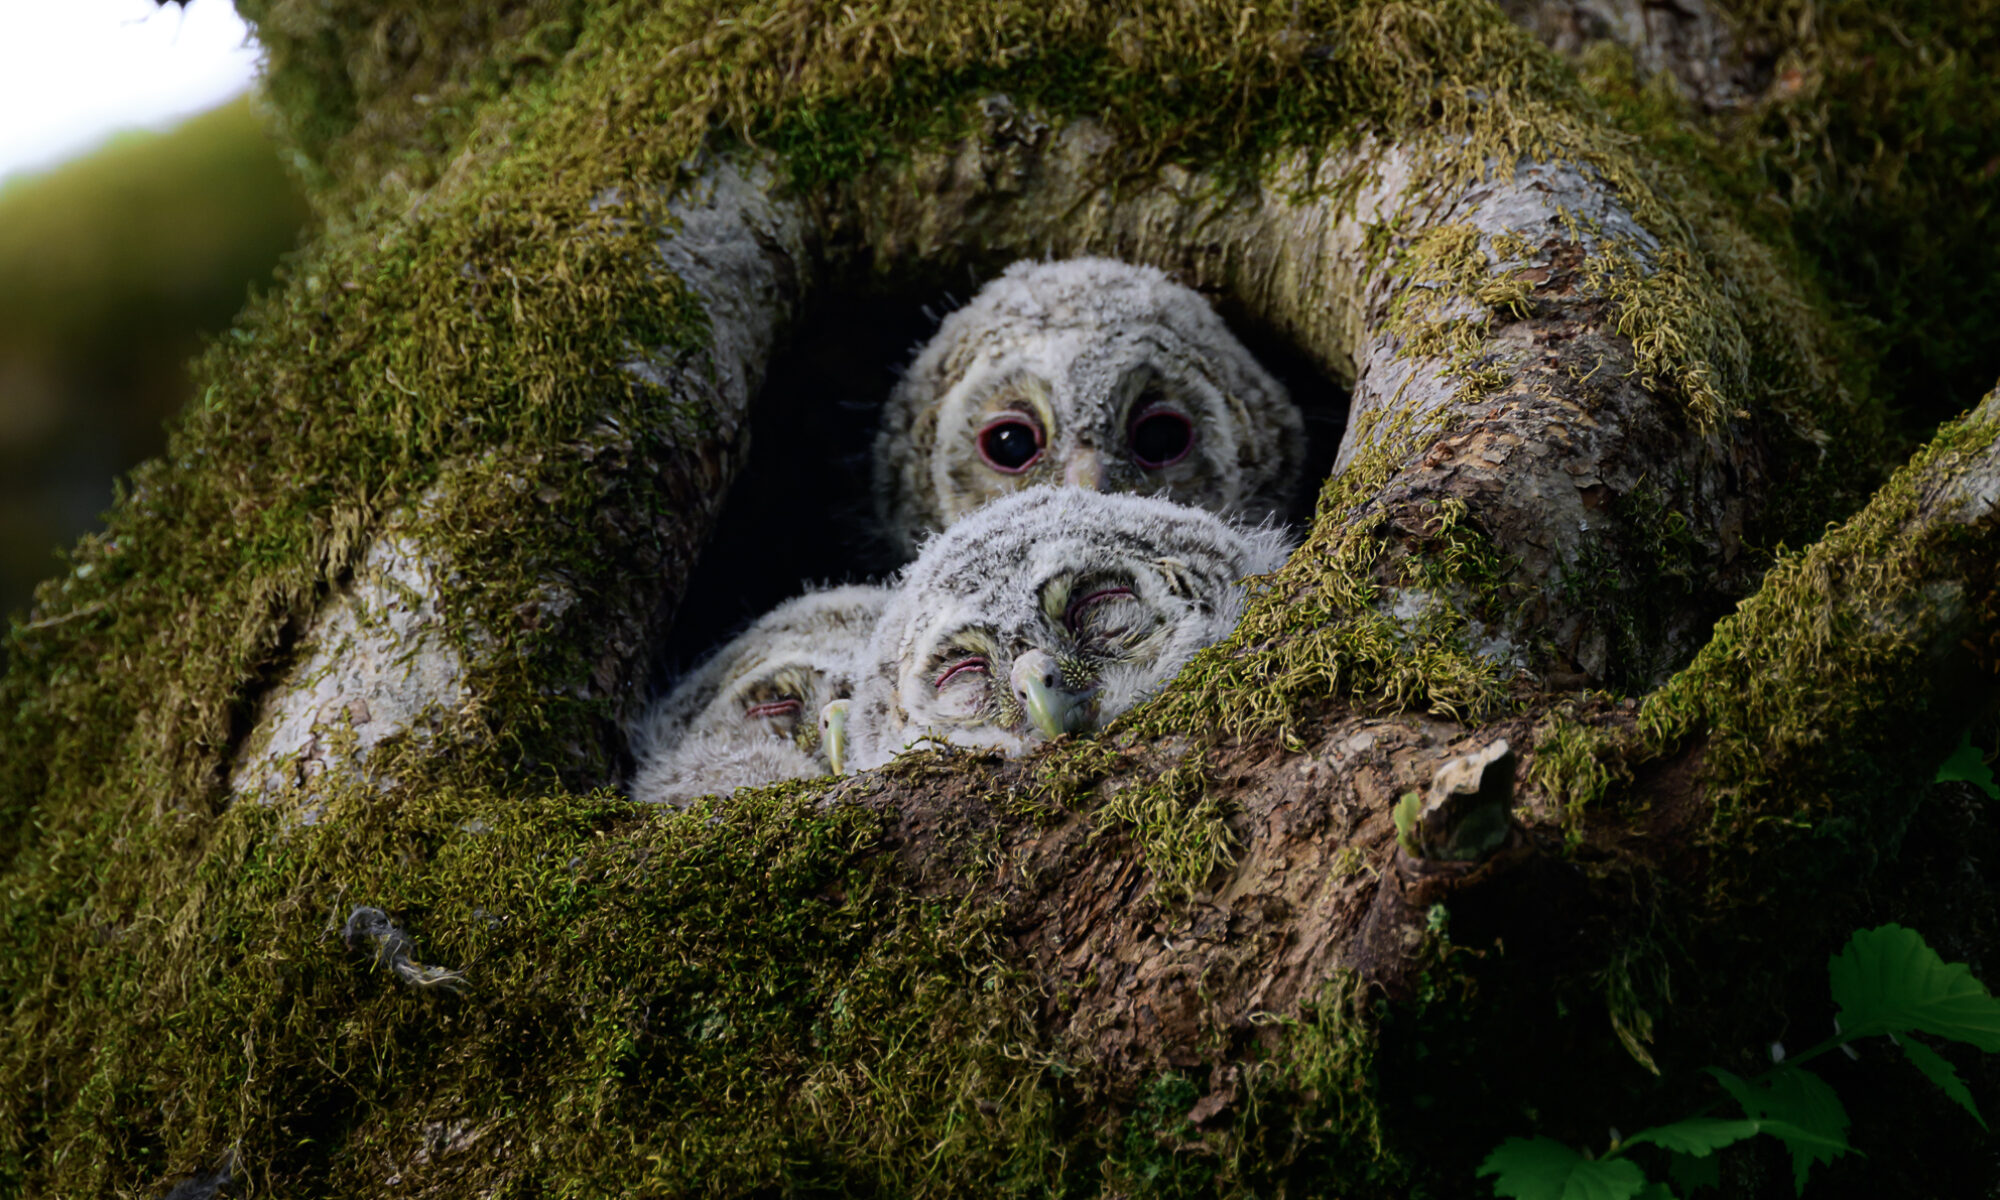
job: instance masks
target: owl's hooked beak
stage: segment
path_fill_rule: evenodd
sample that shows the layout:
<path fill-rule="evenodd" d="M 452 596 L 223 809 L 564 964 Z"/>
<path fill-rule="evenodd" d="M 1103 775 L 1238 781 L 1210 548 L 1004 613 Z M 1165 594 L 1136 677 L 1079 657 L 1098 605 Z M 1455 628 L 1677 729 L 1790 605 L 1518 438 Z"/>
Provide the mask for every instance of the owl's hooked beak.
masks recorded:
<path fill-rule="evenodd" d="M 820 720 L 823 744 L 826 748 L 833 775 L 844 775 L 845 747 L 845 728 L 850 700 L 840 699 L 829 702 L 821 709 Z"/>
<path fill-rule="evenodd" d="M 1039 649 L 1028 651 L 1014 661 L 1010 679 L 1013 690 L 1033 724 L 1051 739 L 1065 733 L 1089 730 L 1095 726 L 1098 688 L 1094 685 L 1082 690 L 1068 690 L 1059 666 L 1053 656 Z"/>
<path fill-rule="evenodd" d="M 1106 467 L 1100 455 L 1093 447 L 1077 447 L 1068 458 L 1065 468 L 1064 485 L 1094 491 L 1105 491 L 1107 478 Z"/>

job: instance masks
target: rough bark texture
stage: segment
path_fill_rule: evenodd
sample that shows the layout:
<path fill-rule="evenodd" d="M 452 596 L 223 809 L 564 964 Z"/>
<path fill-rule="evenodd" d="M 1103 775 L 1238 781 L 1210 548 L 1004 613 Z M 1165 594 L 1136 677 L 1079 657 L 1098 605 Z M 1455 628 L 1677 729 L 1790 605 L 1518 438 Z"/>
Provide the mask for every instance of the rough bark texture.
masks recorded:
<path fill-rule="evenodd" d="M 1577 55 L 1600 43 L 1610 43 L 1628 51 L 1643 76 L 1666 74 L 1692 99 L 1709 111 L 1738 109 L 1756 100 L 1770 84 L 1772 72 L 1768 58 L 1747 53 L 1729 17 L 1718 7 L 1700 0 L 1507 0 L 1500 6 L 1535 37 L 1559 53 Z"/>

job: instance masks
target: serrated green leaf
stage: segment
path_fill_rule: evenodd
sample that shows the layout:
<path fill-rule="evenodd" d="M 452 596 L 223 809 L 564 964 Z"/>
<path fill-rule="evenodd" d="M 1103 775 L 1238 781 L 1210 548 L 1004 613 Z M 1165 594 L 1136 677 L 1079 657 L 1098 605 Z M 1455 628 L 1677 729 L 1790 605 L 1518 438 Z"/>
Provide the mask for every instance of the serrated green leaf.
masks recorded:
<path fill-rule="evenodd" d="M 1644 1129 L 1624 1140 L 1623 1145 L 1650 1143 L 1676 1153 L 1698 1156 L 1706 1156 L 1716 1150 L 1757 1134 L 1760 1130 L 1758 1121 L 1745 1119 L 1695 1118 L 1659 1127 Z"/>
<path fill-rule="evenodd" d="M 1698 1157 L 1676 1153 L 1670 1160 L 1668 1173 L 1671 1184 L 1683 1195 L 1691 1195 L 1700 1189 L 1721 1186 L 1721 1173 L 1719 1161 L 1713 1157 Z"/>
<path fill-rule="evenodd" d="M 1649 1182 L 1638 1165 L 1622 1158 L 1590 1160 L 1565 1145 L 1543 1136 L 1531 1139 L 1509 1138 L 1488 1157 L 1475 1174 L 1480 1177 L 1494 1175 L 1494 1195 L 1520 1200 L 1632 1200 L 1643 1192 Z"/>
<path fill-rule="evenodd" d="M 1969 1090 L 1950 1063 L 1927 1046 L 1906 1035 L 1896 1040 L 1905 1055 L 1924 1075 L 1943 1090 L 1949 1098 L 1967 1110 L 1984 1129 L 1986 1124 L 1977 1109 Z"/>
<path fill-rule="evenodd" d="M 1761 1104 L 1761 1093 L 1757 1087 L 1733 1073 L 1718 1067 L 1706 1067 L 1705 1071 L 1716 1079 L 1742 1107 L 1747 1116 L 1755 1117 Z"/>
<path fill-rule="evenodd" d="M 1829 1162 L 1852 1149 L 1844 1136 L 1850 1121 L 1835 1092 L 1815 1074 L 1799 1068 L 1781 1067 L 1754 1081 L 1746 1081 L 1720 1068 L 1707 1068 L 1759 1126 L 1759 1131 L 1782 1139 L 1793 1158 L 1795 1187 L 1802 1191 L 1812 1165 Z"/>
<path fill-rule="evenodd" d="M 1935 777 L 1936 782 L 1965 781 L 1979 787 L 1991 799 L 2000 799 L 2000 787 L 1996 787 L 1994 775 L 1979 749 L 1970 742 L 1969 731 L 1962 735 L 1958 746 L 1939 768 Z"/>
<path fill-rule="evenodd" d="M 1913 931 L 1892 923 L 1872 930 L 1858 931 L 1828 965 L 1841 1031 L 1851 1037 L 1915 1031 L 1975 1045 L 1986 1052 L 2000 1051 L 2000 1005 L 1962 962 L 1947 964 Z"/>

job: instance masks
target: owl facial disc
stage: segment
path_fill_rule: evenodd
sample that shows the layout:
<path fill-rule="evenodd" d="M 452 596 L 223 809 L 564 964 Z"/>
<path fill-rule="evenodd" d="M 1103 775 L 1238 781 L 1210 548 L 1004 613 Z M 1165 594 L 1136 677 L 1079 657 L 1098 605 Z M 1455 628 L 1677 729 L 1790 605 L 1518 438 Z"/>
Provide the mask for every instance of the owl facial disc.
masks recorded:
<path fill-rule="evenodd" d="M 1277 529 L 1248 527 L 1159 498 L 1038 486 L 1003 498 L 969 515 L 932 541 L 902 574 L 871 638 L 845 719 L 844 761 L 853 769 L 869 769 L 926 738 L 1016 754 L 1043 740 L 1101 727 L 1163 687 L 1199 649 L 1227 637 L 1243 607 L 1242 577 L 1276 569 L 1288 551 L 1286 539 Z"/>
<path fill-rule="evenodd" d="M 860 653 L 889 594 L 884 588 L 852 586 L 811 593 L 780 605 L 715 653 L 648 710 L 631 732 L 638 766 L 630 788 L 636 800 L 685 803 L 701 795 L 790 778 L 806 778 L 841 768 L 829 759 L 822 714 L 830 704 L 850 694 Z"/>
<path fill-rule="evenodd" d="M 1048 485 L 1152 495 L 1254 522 L 1283 516 L 1298 479 L 1304 449 L 1302 419 L 1283 387 L 1234 337 L 1202 296 L 1150 267 L 1088 258 L 1014 264 L 940 324 L 937 334 L 922 348 L 885 406 L 876 448 L 876 504 L 889 535 L 906 551 L 981 505 L 1029 487 Z"/>

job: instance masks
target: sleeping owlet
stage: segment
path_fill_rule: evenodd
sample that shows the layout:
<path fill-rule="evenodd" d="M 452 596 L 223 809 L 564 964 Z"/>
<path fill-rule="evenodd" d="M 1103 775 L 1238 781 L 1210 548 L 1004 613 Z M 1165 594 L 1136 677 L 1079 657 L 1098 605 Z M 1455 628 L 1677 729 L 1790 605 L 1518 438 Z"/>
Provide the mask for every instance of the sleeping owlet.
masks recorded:
<path fill-rule="evenodd" d="M 817 719 L 827 703 L 849 695 L 861 652 L 889 592 L 873 586 L 848 586 L 810 593 L 781 604 L 711 656 L 643 714 L 631 732 L 638 765 L 630 788 L 633 800 L 684 804 L 696 797 L 779 780 L 827 774 L 830 766 Z"/>
<path fill-rule="evenodd" d="M 850 702 L 829 707 L 844 724 L 844 759 L 854 770 L 882 765 L 912 743 L 928 738 L 1017 754 L 1041 739 L 1099 727 L 1145 699 L 1171 680 L 1199 649 L 1227 637 L 1244 608 L 1243 576 L 1272 571 L 1287 557 L 1287 538 L 1275 528 L 1240 526 L 1214 514 L 1157 498 L 1043 487 L 1012 494 L 974 512 L 926 544 L 919 558 L 904 570 L 870 640 Z"/>
<path fill-rule="evenodd" d="M 884 407 L 875 453 L 877 509 L 890 539 L 911 555 L 924 537 L 990 500 L 1038 484 L 1149 494 L 1253 522 L 1283 518 L 1300 473 L 1304 445 L 1302 418 L 1282 385 L 1241 346 L 1202 296 L 1155 269 L 1097 257 L 1049 262 L 1018 261 L 942 321 L 935 336 L 921 348 Z"/>

